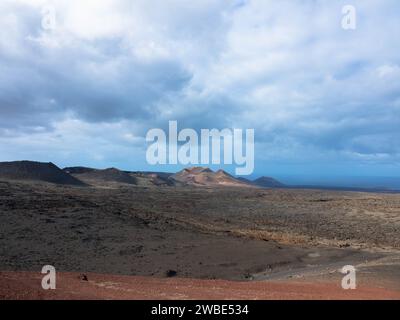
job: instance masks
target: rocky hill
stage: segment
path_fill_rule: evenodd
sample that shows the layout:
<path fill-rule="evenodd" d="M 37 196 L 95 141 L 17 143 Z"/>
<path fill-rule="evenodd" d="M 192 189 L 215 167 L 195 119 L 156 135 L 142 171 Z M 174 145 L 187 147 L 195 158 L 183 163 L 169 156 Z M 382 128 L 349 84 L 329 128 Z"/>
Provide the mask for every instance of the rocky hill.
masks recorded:
<path fill-rule="evenodd" d="M 78 179 L 65 172 L 52 163 L 46 163 L 31 161 L 16 161 L 12 162 L 0 162 L 0 179 L 9 180 L 35 181 L 42 182 L 48 182 L 57 184 L 68 185 L 84 186 L 85 184 Z"/>

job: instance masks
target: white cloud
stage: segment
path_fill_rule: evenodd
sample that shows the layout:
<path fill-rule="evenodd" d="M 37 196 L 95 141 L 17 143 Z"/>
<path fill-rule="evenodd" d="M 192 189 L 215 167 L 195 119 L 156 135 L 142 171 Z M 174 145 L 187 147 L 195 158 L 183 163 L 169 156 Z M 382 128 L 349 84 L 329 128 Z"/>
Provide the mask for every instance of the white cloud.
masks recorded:
<path fill-rule="evenodd" d="M 383 78 L 391 76 L 397 76 L 397 78 L 400 74 L 400 67 L 396 65 L 383 65 L 379 67 L 378 66 L 377 70 L 379 77 Z"/>

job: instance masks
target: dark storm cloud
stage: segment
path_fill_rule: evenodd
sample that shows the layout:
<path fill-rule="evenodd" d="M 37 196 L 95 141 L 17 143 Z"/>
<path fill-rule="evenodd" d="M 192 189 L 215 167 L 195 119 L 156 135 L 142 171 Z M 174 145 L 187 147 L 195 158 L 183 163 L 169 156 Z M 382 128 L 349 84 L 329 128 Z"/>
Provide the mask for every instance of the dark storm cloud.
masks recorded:
<path fill-rule="evenodd" d="M 103 52 L 94 44 L 88 48 L 77 44 L 72 48 L 64 49 L 53 48 L 49 50 L 38 47 L 36 43 L 30 43 L 24 47 L 31 52 L 24 52 L 24 57 L 17 59 L 10 58 L 2 60 L 1 69 L 8 77 L 2 81 L 0 102 L 2 107 L 0 111 L 3 126 L 16 126 L 47 125 L 50 120 L 56 120 L 60 113 L 68 111 L 80 118 L 93 122 L 100 121 L 114 121 L 124 119 L 133 119 L 148 118 L 152 116 L 152 105 L 164 96 L 180 90 L 190 81 L 190 75 L 179 62 L 166 60 L 150 63 L 135 61 L 134 57 L 128 57 L 122 49 L 112 55 Z M 109 44 L 102 42 L 103 48 L 120 45 L 114 41 Z"/>

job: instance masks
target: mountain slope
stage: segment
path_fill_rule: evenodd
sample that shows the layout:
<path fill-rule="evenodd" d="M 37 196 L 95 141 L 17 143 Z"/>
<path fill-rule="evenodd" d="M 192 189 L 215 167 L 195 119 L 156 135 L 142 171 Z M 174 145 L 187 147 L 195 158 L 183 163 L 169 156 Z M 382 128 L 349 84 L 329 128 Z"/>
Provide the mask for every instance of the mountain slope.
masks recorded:
<path fill-rule="evenodd" d="M 0 162 L 0 179 L 20 180 L 33 181 L 39 181 L 65 185 L 69 185 L 84 186 L 85 184 L 81 181 L 75 178 L 69 174 L 65 172 L 52 163 L 45 163 L 30 161 L 15 161 L 13 162 Z"/>
<path fill-rule="evenodd" d="M 183 184 L 197 186 L 231 186 L 250 187 L 252 186 L 237 179 L 226 172 L 222 170 L 215 172 L 208 168 L 202 167 L 194 167 L 192 168 L 187 168 L 171 176 L 170 179 Z"/>
<path fill-rule="evenodd" d="M 136 185 L 137 181 L 135 177 L 131 176 L 128 172 L 122 171 L 115 168 L 111 168 L 100 170 L 102 169 L 96 169 L 80 167 L 70 167 L 63 170 L 69 172 L 75 177 L 87 183 L 92 184 L 117 183 Z"/>
<path fill-rule="evenodd" d="M 71 174 L 81 174 L 89 172 L 95 171 L 96 169 L 85 167 L 78 166 L 76 167 L 67 167 L 62 170 L 65 172 Z"/>
<path fill-rule="evenodd" d="M 261 187 L 274 188 L 278 188 L 285 187 L 286 185 L 273 178 L 263 176 L 253 181 L 252 183 L 256 185 Z"/>

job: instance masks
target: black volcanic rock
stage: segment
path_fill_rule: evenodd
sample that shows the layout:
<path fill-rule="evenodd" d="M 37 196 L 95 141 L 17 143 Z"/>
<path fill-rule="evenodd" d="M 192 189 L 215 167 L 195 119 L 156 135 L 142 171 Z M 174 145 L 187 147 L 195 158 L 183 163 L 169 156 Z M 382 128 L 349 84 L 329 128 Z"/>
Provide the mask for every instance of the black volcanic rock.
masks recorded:
<path fill-rule="evenodd" d="M 67 167 L 62 170 L 65 172 L 71 174 L 81 174 L 89 172 L 95 171 L 96 169 L 85 167 L 78 166 L 76 167 Z"/>
<path fill-rule="evenodd" d="M 52 163 L 46 163 L 30 161 L 16 161 L 12 162 L 0 162 L 0 179 L 19 180 L 48 182 L 57 184 L 68 185 L 84 186 L 85 184 L 81 181 L 75 178 L 69 174 L 65 172 Z"/>
<path fill-rule="evenodd" d="M 240 177 L 237 178 L 237 179 L 245 183 L 249 184 L 253 184 L 253 181 L 250 180 L 246 178 Z"/>
<path fill-rule="evenodd" d="M 263 176 L 253 181 L 253 184 L 261 187 L 274 188 L 278 188 L 285 187 L 285 184 L 284 184 L 273 178 Z"/>
<path fill-rule="evenodd" d="M 123 171 L 125 172 L 137 180 L 137 185 L 148 186 L 172 186 L 176 185 L 175 181 L 169 178 L 173 175 L 172 173 L 162 172 L 137 171 Z"/>
<path fill-rule="evenodd" d="M 74 176 L 84 181 L 109 182 L 114 182 L 128 184 L 133 184 L 133 185 L 137 184 L 135 177 L 131 176 L 128 172 L 122 171 L 115 168 L 110 168 L 102 170 L 96 169 L 84 168 L 76 169 L 75 170 Z"/>

